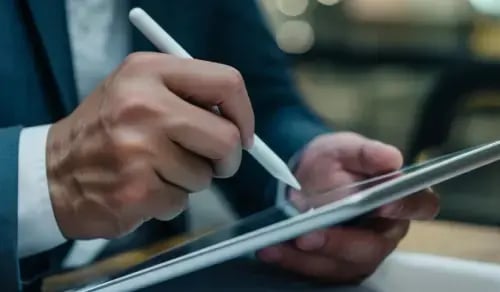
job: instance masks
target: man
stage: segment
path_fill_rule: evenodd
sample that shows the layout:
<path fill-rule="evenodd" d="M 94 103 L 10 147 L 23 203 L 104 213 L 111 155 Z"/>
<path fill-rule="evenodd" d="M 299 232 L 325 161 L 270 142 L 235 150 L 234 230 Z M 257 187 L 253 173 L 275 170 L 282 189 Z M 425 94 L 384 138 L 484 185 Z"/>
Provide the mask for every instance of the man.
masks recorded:
<path fill-rule="evenodd" d="M 21 278 L 28 281 L 50 269 L 51 250 L 65 241 L 94 238 L 115 238 L 128 233 L 152 218 L 170 221 L 171 232 L 181 231 L 183 210 L 189 193 L 206 188 L 214 178 L 232 177 L 239 165 L 240 144 L 249 148 L 254 131 L 286 161 L 296 160 L 296 174 L 307 193 L 314 193 L 399 168 L 402 164 L 400 153 L 393 147 L 350 133 L 330 133 L 302 104 L 289 76 L 282 56 L 265 27 L 254 1 L 215 0 L 211 1 L 99 0 L 1 1 L 0 120 L 0 180 L 1 190 L 0 223 L 3 239 L 0 243 L 2 287 L 8 291 L 19 289 Z M 358 227 L 332 228 L 307 235 L 290 242 L 262 250 L 257 254 L 261 260 L 313 278 L 335 282 L 357 281 L 369 275 L 406 234 L 410 219 L 430 219 L 437 213 L 438 203 L 435 194 L 425 192 L 378 210 L 373 219 Z M 234 178 L 217 181 L 236 210 L 244 216 L 274 204 L 276 182 L 251 159 L 245 156 Z M 198 59 L 213 61 L 184 60 L 153 52 L 153 46 L 126 23 L 127 10 L 140 5 Z M 220 107 L 224 118 L 212 114 L 205 109 L 215 105 Z M 20 258 L 23 262 L 20 273 L 17 265 Z"/>

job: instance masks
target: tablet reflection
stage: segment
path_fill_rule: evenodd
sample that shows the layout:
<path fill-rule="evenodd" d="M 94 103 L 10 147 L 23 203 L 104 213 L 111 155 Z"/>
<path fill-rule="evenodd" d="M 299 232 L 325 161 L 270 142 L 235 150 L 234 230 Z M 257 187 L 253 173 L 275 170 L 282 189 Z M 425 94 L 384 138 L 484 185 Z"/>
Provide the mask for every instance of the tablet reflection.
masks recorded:
<path fill-rule="evenodd" d="M 286 199 L 279 201 L 280 208 L 281 208 L 290 216 L 295 216 L 303 213 L 329 204 L 338 203 L 371 188 L 381 184 L 395 179 L 403 175 L 411 173 L 435 163 L 443 161 L 451 157 L 470 150 L 470 149 L 469 149 L 443 156 L 417 164 L 405 167 L 399 170 L 350 184 L 337 187 L 327 191 L 318 193 L 313 193 L 306 190 L 298 191 L 288 187 L 281 186 L 278 191 L 280 196 Z"/>
<path fill-rule="evenodd" d="M 338 187 L 328 191 L 319 193 L 309 193 L 307 190 L 299 191 L 292 189 L 287 190 L 286 200 L 284 202 L 288 206 L 282 206 L 290 216 L 294 216 L 329 204 L 336 203 L 375 186 L 394 179 L 406 173 L 409 169 L 404 169 L 373 178 Z M 294 211 L 290 211 L 292 207 Z"/>

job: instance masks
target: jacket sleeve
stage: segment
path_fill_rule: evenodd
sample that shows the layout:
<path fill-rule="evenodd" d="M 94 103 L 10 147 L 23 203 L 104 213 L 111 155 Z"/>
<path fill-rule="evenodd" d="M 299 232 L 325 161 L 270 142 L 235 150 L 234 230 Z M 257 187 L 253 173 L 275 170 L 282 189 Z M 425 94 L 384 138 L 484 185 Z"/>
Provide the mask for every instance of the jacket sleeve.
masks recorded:
<path fill-rule="evenodd" d="M 256 120 L 256 133 L 286 162 L 316 136 L 330 131 L 315 115 L 311 113 L 303 103 L 300 95 L 294 86 L 293 81 L 287 67 L 285 56 L 277 46 L 254 0 L 219 0 L 214 22 L 211 26 L 215 28 L 212 34 L 211 50 L 214 61 L 233 66 L 241 72 L 245 81 L 252 103 Z M 217 182 L 230 202 L 241 215 L 247 215 L 260 210 L 273 204 L 275 199 L 275 191 L 273 179 L 266 173 L 264 169 L 245 153 L 240 170 L 234 178 Z"/>
<path fill-rule="evenodd" d="M 17 194 L 18 190 L 18 146 L 21 127 L 12 127 L 0 129 L 0 194 L 1 198 L 0 211 L 0 228 L 2 241 L 0 239 L 0 284 L 3 291 L 16 291 L 20 289 L 19 272 L 17 250 L 17 222 L 18 198 Z"/>

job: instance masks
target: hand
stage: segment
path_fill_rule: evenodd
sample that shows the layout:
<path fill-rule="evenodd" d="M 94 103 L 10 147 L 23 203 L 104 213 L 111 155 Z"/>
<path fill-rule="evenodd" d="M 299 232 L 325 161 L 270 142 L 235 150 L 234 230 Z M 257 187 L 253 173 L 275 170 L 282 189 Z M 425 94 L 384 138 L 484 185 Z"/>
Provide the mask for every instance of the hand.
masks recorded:
<path fill-rule="evenodd" d="M 350 227 L 334 227 L 324 230 L 316 231 L 289 242 L 270 247 L 259 252 L 258 256 L 263 260 L 300 274 L 331 283 L 354 283 L 363 280 L 374 272 L 379 265 L 395 248 L 408 231 L 410 220 L 425 220 L 434 218 L 439 211 L 439 201 L 437 195 L 427 190 L 381 208 L 359 225 Z M 402 157 L 399 151 L 394 147 L 374 141 L 352 133 L 340 133 L 320 136 L 307 147 L 299 164 L 296 175 L 303 187 L 304 193 L 319 194 L 336 187 L 345 186 L 364 179 L 396 170 L 402 167 Z M 297 193 L 291 193 L 292 197 L 302 196 Z"/>
<path fill-rule="evenodd" d="M 239 167 L 242 145 L 248 147 L 253 143 L 254 121 L 253 113 L 243 80 L 239 72 L 228 66 L 195 60 L 178 59 L 165 54 L 151 53 L 136 53 L 129 56 L 119 68 L 113 73 L 69 116 L 53 125 L 49 132 L 47 144 L 47 173 L 51 198 L 58 225 L 67 238 L 112 238 L 124 235 L 151 218 L 171 219 L 184 210 L 189 193 L 199 191 L 209 186 L 213 176 L 226 177 L 233 175 Z M 215 104 L 227 119 L 219 117 L 208 110 Z"/>

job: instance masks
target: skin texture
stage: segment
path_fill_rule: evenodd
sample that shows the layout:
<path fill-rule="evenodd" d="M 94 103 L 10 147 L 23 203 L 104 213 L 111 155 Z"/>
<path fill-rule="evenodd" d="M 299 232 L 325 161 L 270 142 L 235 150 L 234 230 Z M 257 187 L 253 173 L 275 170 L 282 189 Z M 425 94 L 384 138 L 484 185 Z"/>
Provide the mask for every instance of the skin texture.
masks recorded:
<path fill-rule="evenodd" d="M 354 226 L 337 227 L 316 231 L 291 241 L 267 248 L 258 252 L 258 256 L 261 260 L 299 274 L 324 282 L 340 284 L 360 282 L 373 273 L 383 260 L 393 251 L 408 232 L 410 220 L 429 220 L 434 218 L 439 210 L 439 200 L 437 195 L 430 190 L 427 190 L 381 208 Z M 351 184 L 355 182 L 396 170 L 402 166 L 402 155 L 396 148 L 352 133 L 338 133 L 321 136 L 311 142 L 305 151 L 295 174 L 303 186 L 304 194 L 320 194 L 327 190 Z M 303 204 L 305 195 L 291 192 L 291 199 L 302 198 Z M 337 198 L 329 197 L 330 201 L 350 194 L 340 192 Z M 310 200 L 316 204 L 318 200 Z"/>
<path fill-rule="evenodd" d="M 209 186 L 213 177 L 228 177 L 233 175 L 239 167 L 241 155 L 241 146 L 250 147 L 254 131 L 254 116 L 242 77 L 238 71 L 228 66 L 203 61 L 178 59 L 165 54 L 151 53 L 136 53 L 129 56 L 119 68 L 113 73 L 69 116 L 53 125 L 50 129 L 47 144 L 47 173 L 51 198 L 58 224 L 65 237 L 74 239 L 119 237 L 133 230 L 144 222 L 152 218 L 168 220 L 176 216 L 185 209 L 189 193 L 201 190 Z M 220 117 L 207 110 L 217 104 L 225 118 Z"/>

